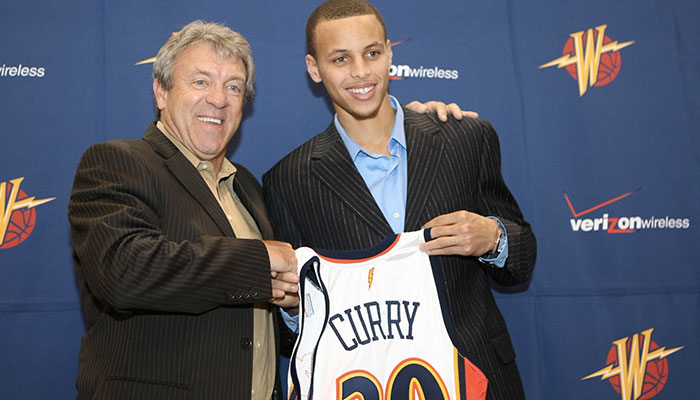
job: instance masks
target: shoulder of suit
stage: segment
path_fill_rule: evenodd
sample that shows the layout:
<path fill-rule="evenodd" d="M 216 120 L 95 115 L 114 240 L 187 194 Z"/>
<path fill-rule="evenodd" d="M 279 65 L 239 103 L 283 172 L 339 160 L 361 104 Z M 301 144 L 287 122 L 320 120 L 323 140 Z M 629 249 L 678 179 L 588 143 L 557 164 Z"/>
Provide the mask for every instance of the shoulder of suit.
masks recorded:
<path fill-rule="evenodd" d="M 326 130 L 314 136 L 290 152 L 281 159 L 268 171 L 264 175 L 263 181 L 266 176 L 272 176 L 282 173 L 287 174 L 293 171 L 298 172 L 304 169 L 310 162 L 312 154 L 327 143 L 329 143 L 329 138 L 336 132 L 332 123 Z"/>
<path fill-rule="evenodd" d="M 155 126 L 153 122 L 147 129 L 142 138 L 138 139 L 124 138 L 120 138 L 93 144 L 85 151 L 116 151 L 137 152 L 158 151 L 157 147 L 169 147 L 176 148 Z"/>
<path fill-rule="evenodd" d="M 168 152 L 173 149 L 168 148 L 168 143 L 177 152 L 175 146 L 163 135 L 157 130 L 160 137 L 156 137 L 155 142 L 147 137 L 150 136 L 153 140 L 153 130 L 156 129 L 154 124 L 146 131 L 146 135 L 139 139 L 121 138 L 93 144 L 86 149 L 81 159 L 81 165 L 91 164 L 96 162 L 104 166 L 111 165 L 111 168 L 132 168 L 136 165 L 140 165 L 139 168 L 148 170 L 154 167 L 154 163 L 157 163 L 163 160 L 163 151 Z"/>
<path fill-rule="evenodd" d="M 95 143 L 89 146 L 85 151 L 84 155 L 95 154 L 95 155 L 106 156 L 111 154 L 116 156 L 118 154 L 123 157 L 126 156 L 136 156 L 139 154 L 148 152 L 153 154 L 153 151 L 147 143 L 139 139 L 115 139 L 107 141 Z"/>
<path fill-rule="evenodd" d="M 404 108 L 405 122 L 407 125 L 415 127 L 418 132 L 425 133 L 432 133 L 441 132 L 447 136 L 446 140 L 453 136 L 459 139 L 471 136 L 478 136 L 496 133 L 488 120 L 468 117 L 463 117 L 462 120 L 458 120 L 451 116 L 448 116 L 448 121 L 444 122 L 439 120 L 436 114 L 431 112 L 422 114 Z"/>

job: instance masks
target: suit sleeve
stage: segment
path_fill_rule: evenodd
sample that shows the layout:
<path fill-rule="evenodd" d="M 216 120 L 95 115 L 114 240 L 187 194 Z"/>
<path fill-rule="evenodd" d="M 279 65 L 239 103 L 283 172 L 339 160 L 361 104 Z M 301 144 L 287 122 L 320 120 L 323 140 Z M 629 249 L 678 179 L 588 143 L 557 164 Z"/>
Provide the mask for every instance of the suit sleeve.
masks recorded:
<path fill-rule="evenodd" d="M 208 235 L 200 234 L 201 226 L 212 223 L 210 217 L 202 210 L 192 209 L 175 217 L 170 209 L 187 193 L 182 189 L 165 187 L 166 183 L 154 171 L 158 166 L 144 159 L 144 153 L 124 144 L 108 143 L 93 146 L 86 151 L 78 166 L 69 204 L 68 212 L 77 274 L 82 276 L 90 292 L 99 302 L 119 311 L 143 310 L 161 312 L 201 313 L 223 305 L 234 305 L 268 300 L 271 296 L 269 259 L 262 241 L 220 236 L 209 228 Z M 174 241 L 167 233 L 178 232 L 189 239 Z"/>
<path fill-rule="evenodd" d="M 496 132 L 487 121 L 481 121 L 481 148 L 479 152 L 480 160 L 479 193 L 480 213 L 485 216 L 489 215 L 498 217 L 504 223 L 508 236 L 508 256 L 504 268 L 497 268 L 490 266 L 483 266 L 498 285 L 510 286 L 528 281 L 531 277 L 534 269 L 536 256 L 536 239 L 529 224 L 524 219 L 518 205 L 504 181 L 501 171 L 500 145 Z"/>

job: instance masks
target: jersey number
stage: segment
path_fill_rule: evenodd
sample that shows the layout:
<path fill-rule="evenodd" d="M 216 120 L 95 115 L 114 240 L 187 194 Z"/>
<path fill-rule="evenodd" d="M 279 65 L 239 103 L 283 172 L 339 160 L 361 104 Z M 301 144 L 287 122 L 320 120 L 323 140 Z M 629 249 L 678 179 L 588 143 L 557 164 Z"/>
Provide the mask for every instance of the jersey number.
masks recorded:
<path fill-rule="evenodd" d="M 386 384 L 386 394 L 383 390 L 381 383 L 369 372 L 362 370 L 355 370 L 344 374 L 336 380 L 336 400 L 389 400 L 396 399 L 423 400 L 427 399 L 448 400 L 449 394 L 442 379 L 432 366 L 425 361 L 418 358 L 409 358 L 399 363 L 392 372 Z"/>

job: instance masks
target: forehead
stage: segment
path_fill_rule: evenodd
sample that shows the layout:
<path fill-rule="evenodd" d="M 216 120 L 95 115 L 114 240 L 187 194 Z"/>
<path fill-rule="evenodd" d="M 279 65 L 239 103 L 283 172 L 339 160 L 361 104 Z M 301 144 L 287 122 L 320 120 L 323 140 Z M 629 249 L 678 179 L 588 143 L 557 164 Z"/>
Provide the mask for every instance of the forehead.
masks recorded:
<path fill-rule="evenodd" d="M 383 44 L 386 38 L 385 33 L 379 20 L 373 15 L 363 15 L 333 20 L 325 20 L 319 23 L 314 32 L 317 49 L 321 53 L 338 49 L 351 49 L 359 47 L 363 47 L 375 42 Z"/>
<path fill-rule="evenodd" d="M 244 64 L 239 58 L 233 55 L 227 56 L 222 56 L 214 50 L 211 44 L 204 41 L 191 44 L 184 49 L 177 58 L 174 70 L 174 74 L 181 73 L 189 73 L 194 71 L 207 72 L 224 72 L 245 77 L 246 71 Z"/>

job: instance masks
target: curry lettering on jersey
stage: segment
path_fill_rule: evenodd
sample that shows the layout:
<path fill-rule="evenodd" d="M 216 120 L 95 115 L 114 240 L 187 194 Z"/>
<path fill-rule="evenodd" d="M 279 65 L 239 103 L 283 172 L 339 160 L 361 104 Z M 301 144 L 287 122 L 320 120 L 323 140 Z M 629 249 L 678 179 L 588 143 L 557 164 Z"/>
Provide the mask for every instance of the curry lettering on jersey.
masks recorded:
<path fill-rule="evenodd" d="M 388 300 L 380 307 L 379 303 L 375 301 L 354 306 L 332 316 L 329 320 L 329 325 L 344 348 L 349 351 L 356 349 L 360 345 L 365 345 L 373 341 L 398 338 L 412 340 L 413 325 L 420 303 L 409 301 Z M 347 332 L 348 323 L 351 328 L 353 335 L 344 337 L 341 332 Z"/>

